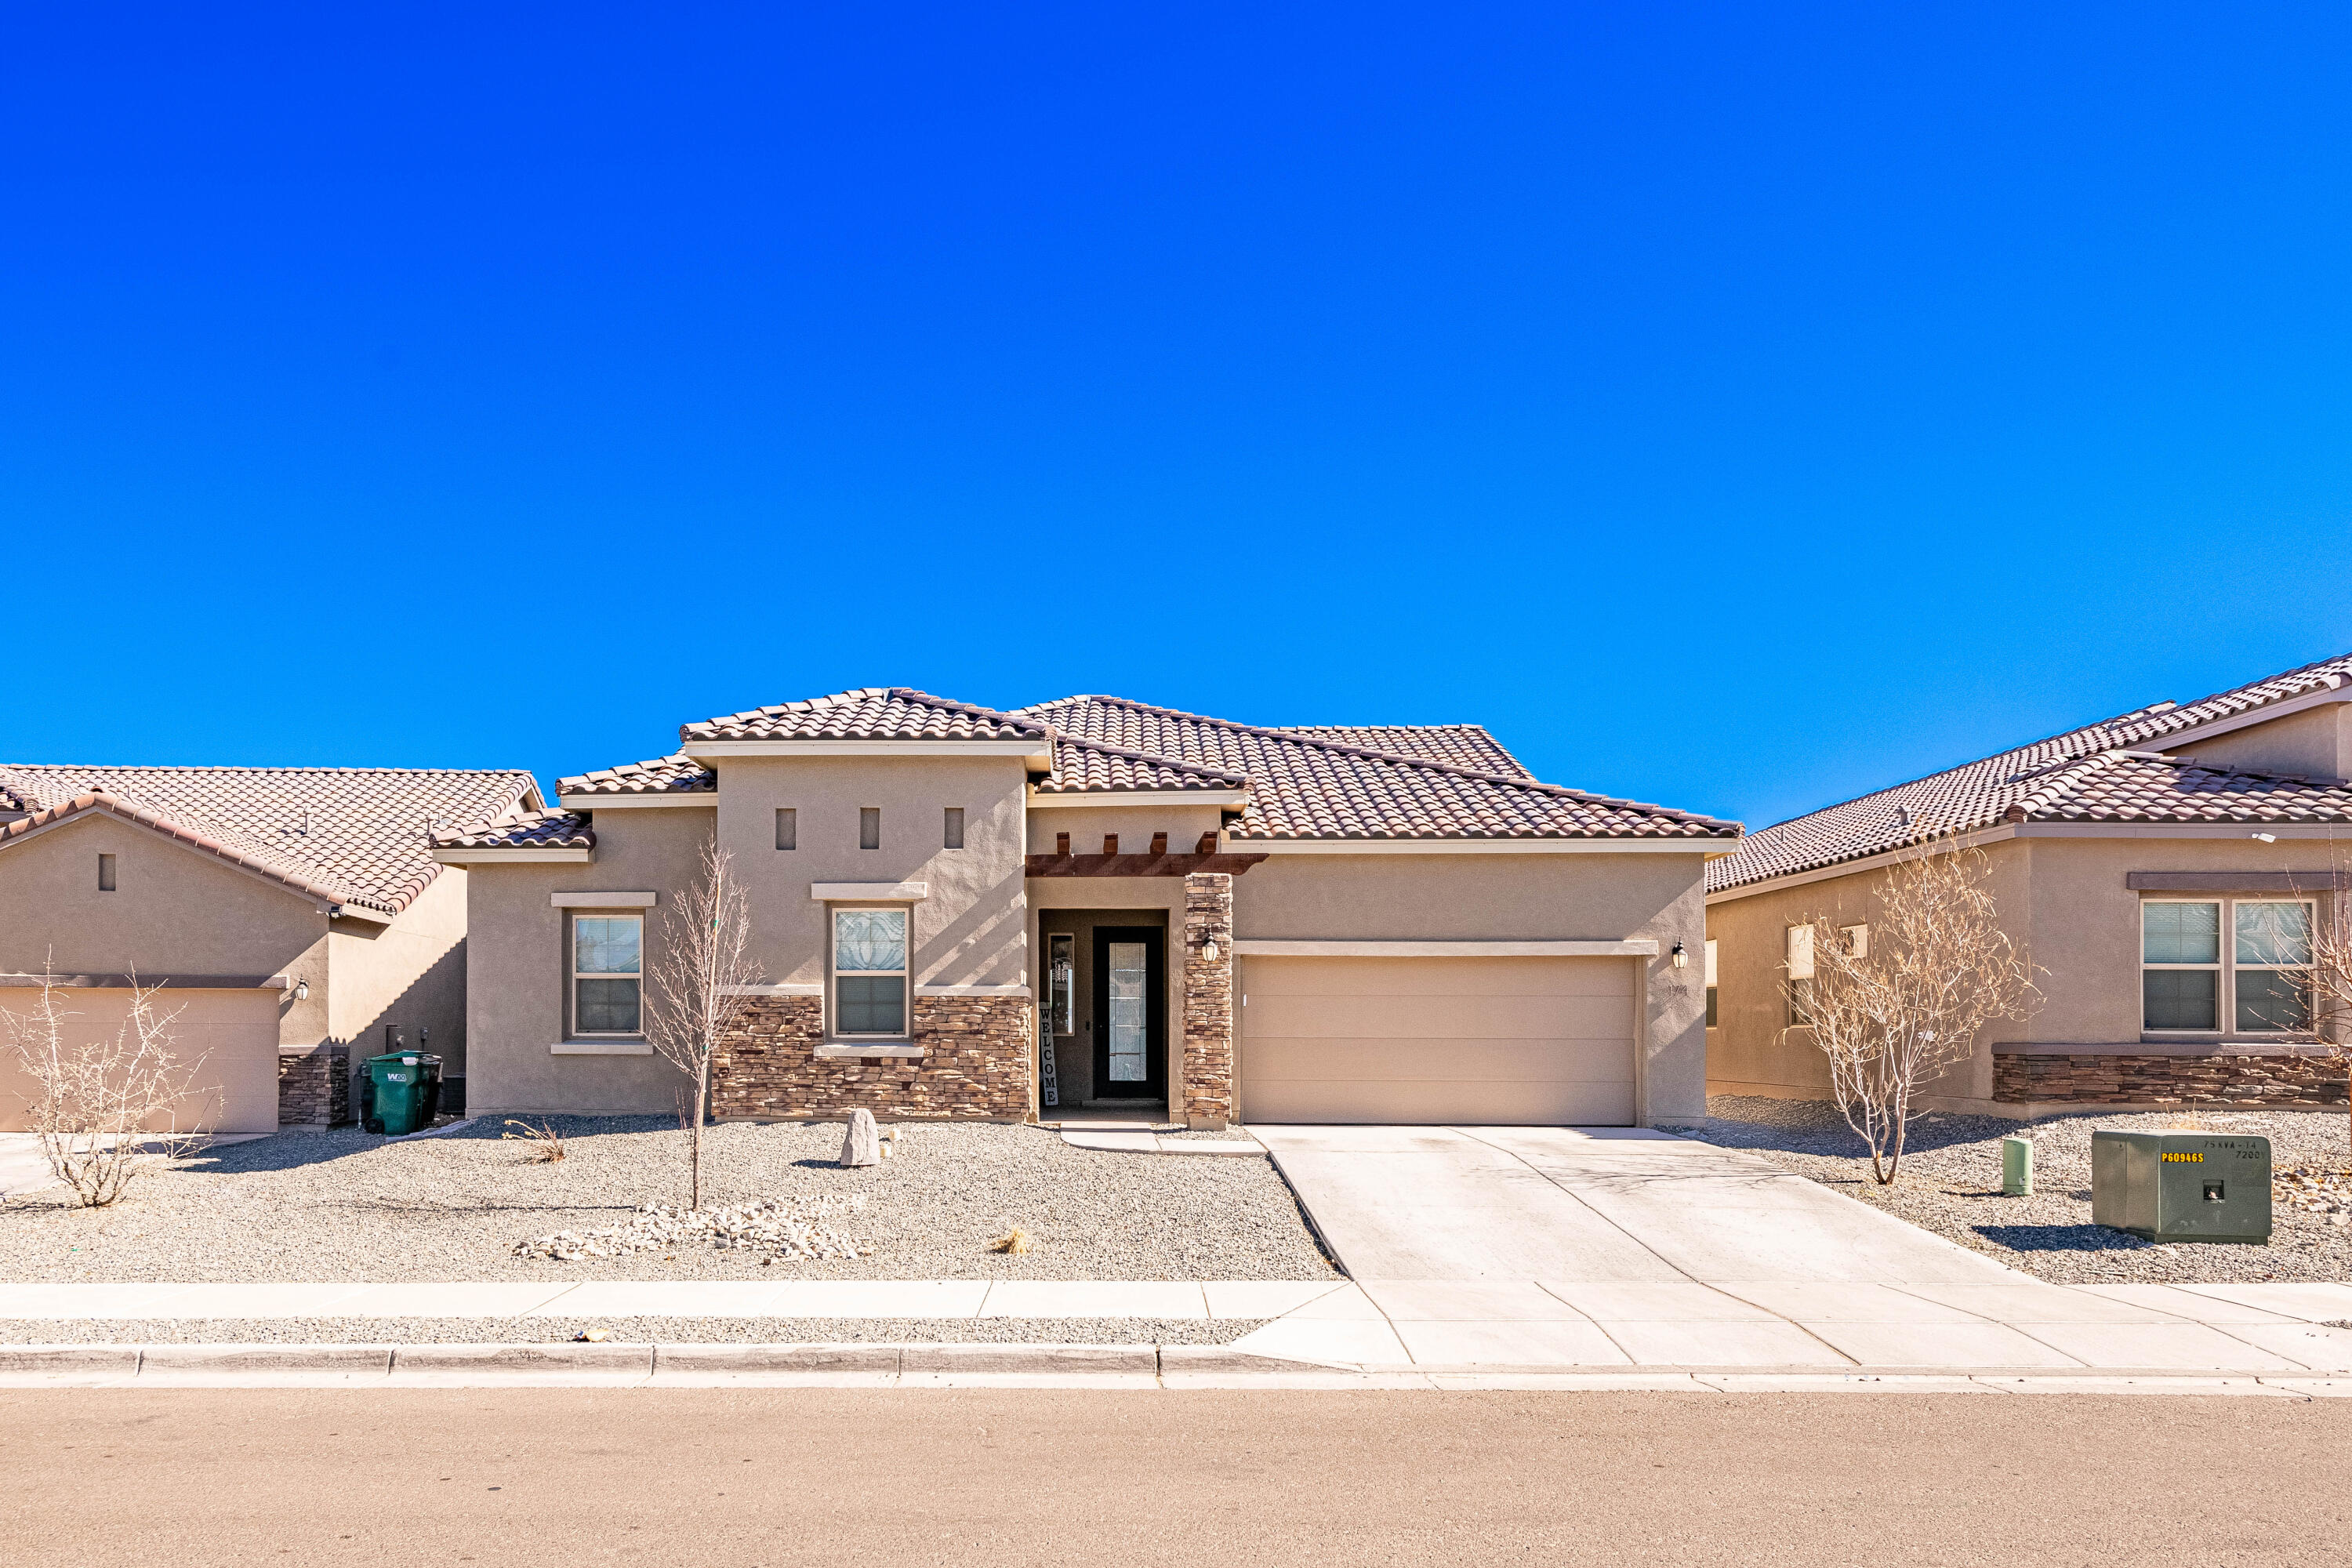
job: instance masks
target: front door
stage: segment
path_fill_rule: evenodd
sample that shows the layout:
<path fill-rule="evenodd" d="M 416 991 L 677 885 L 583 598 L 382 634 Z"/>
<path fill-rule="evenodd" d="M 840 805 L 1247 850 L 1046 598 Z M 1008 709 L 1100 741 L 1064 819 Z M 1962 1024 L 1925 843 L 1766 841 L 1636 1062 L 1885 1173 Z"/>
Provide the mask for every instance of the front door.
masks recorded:
<path fill-rule="evenodd" d="M 1165 932 L 1160 927 L 1097 926 L 1094 932 L 1094 1100 L 1102 1100 L 1167 1099 Z"/>

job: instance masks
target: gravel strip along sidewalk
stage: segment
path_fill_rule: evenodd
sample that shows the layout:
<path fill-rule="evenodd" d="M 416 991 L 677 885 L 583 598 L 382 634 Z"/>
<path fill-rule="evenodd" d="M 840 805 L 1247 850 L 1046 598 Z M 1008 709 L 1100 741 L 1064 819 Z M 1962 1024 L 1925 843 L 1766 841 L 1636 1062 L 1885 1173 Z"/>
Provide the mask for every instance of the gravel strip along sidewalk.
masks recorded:
<path fill-rule="evenodd" d="M 515 1244 L 529 1237 L 622 1224 L 644 1203 L 684 1204 L 683 1135 L 670 1118 L 549 1118 L 566 1142 L 564 1161 L 541 1164 L 492 1118 L 431 1138 L 392 1141 L 352 1130 L 289 1132 L 215 1149 L 141 1178 L 113 1209 L 79 1210 L 51 1191 L 0 1206 L 0 1279 L 15 1281 L 352 1281 L 874 1279 L 1336 1279 L 1283 1179 L 1262 1159 L 1144 1159 L 1073 1149 L 1050 1130 L 1002 1124 L 897 1124 L 896 1153 L 877 1168 L 838 1167 L 843 1123 L 723 1123 L 705 1130 L 705 1205 L 863 1194 L 866 1205 L 837 1223 L 873 1252 L 853 1259 L 761 1261 L 761 1254 L 691 1246 L 572 1262 L 515 1257 Z M 1017 1226 L 1030 1234 L 1034 1249 L 1019 1256 L 989 1252 L 987 1242 Z"/>
<path fill-rule="evenodd" d="M 1931 1113 L 1914 1124 L 1895 1184 L 1880 1188 L 1872 1178 L 1862 1142 L 1828 1102 L 1721 1096 L 1709 1098 L 1710 1128 L 1675 1130 L 1717 1145 L 1743 1149 L 2018 1269 L 2059 1283 L 2205 1283 L 2352 1280 L 2352 1230 L 2283 1203 L 2275 1204 L 2271 1245 L 2153 1244 L 2091 1223 L 2091 1142 L 2094 1130 L 2142 1131 L 2189 1131 L 2260 1135 L 2272 1142 L 2274 1171 L 2341 1169 L 2347 1159 L 2347 1120 L 2343 1111 L 2207 1111 L 2116 1114 L 2093 1111 L 2026 1122 L 1996 1117 Z M 2034 1140 L 2034 1194 L 2023 1198 L 2000 1194 L 2000 1138 L 2020 1131 Z"/>
<path fill-rule="evenodd" d="M 0 1321 L 0 1344 L 67 1343 L 507 1343 L 566 1342 L 589 1330 L 602 1328 L 613 1342 L 783 1343 L 1228 1343 L 1264 1325 L 1265 1320 L 1027 1319 L 783 1319 L 618 1317 L 597 1319 L 351 1319 Z"/>

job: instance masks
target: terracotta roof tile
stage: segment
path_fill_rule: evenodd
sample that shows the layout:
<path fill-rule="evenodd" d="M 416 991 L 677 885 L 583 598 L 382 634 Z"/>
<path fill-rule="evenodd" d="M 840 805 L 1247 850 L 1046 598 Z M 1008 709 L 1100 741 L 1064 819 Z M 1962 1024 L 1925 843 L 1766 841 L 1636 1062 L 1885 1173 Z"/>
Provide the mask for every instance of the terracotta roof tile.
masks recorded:
<path fill-rule="evenodd" d="M 435 848 L 505 848 L 593 847 L 597 838 L 583 815 L 566 812 L 522 811 L 496 821 L 436 834 L 433 843 Z"/>
<path fill-rule="evenodd" d="M 558 780 L 558 795 L 628 795 L 709 793 L 717 791 L 717 773 L 680 753 L 670 756 L 599 770 Z"/>
<path fill-rule="evenodd" d="M 1380 752 L 1291 731 L 1252 727 L 1109 697 L 1079 696 L 1024 709 L 1020 712 L 1099 744 L 1248 778 L 1254 796 L 1233 837 L 1235 840 L 1271 839 L 1521 838 L 1613 837 L 1727 839 L 1739 835 L 1734 823 L 1413 757 Z"/>
<path fill-rule="evenodd" d="M 1237 773 L 1191 766 L 1177 761 L 1063 735 L 1055 742 L 1055 767 L 1052 776 L 1036 786 L 1040 794 L 1199 791 L 1232 792 L 1249 788 L 1250 779 Z"/>
<path fill-rule="evenodd" d="M 1282 727 L 1289 732 L 1353 746 L 1368 751 L 1444 763 L 1494 775 L 1533 779 L 1533 774 L 1481 725 L 1465 723 L 1419 726 L 1329 725 Z"/>
<path fill-rule="evenodd" d="M 515 771 L 331 768 L 163 767 L 0 764 L 0 791 L 34 814 L 0 829 L 0 844 L 19 840 L 34 829 L 82 810 L 104 810 L 144 824 L 327 899 L 396 913 L 439 874 L 426 839 L 432 828 L 506 816 L 537 793 L 530 773 Z"/>
<path fill-rule="evenodd" d="M 1044 740 L 1049 733 L 1044 725 L 1006 713 L 953 701 L 908 689 L 860 689 L 808 700 L 760 709 L 682 726 L 682 742 L 733 740 Z"/>
<path fill-rule="evenodd" d="M 2297 696 L 2340 688 L 2352 679 L 2352 654 L 2300 668 L 2186 704 L 2163 702 L 1827 807 L 1749 834 L 1738 851 L 1709 865 L 1709 890 L 1720 890 L 1878 855 L 1922 836 L 1969 830 L 2001 821 L 2012 805 L 2028 800 L 2062 764 L 2137 748 Z M 2267 776 L 2223 773 L 2216 778 Z M 2163 820 L 2238 820 L 2177 817 Z"/>

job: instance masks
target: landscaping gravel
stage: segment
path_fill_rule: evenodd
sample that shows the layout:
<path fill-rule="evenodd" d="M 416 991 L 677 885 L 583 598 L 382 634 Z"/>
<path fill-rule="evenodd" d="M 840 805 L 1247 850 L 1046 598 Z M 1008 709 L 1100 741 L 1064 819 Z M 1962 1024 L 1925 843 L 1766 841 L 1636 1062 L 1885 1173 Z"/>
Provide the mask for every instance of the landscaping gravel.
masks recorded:
<path fill-rule="evenodd" d="M 1027 1319 L 844 1319 L 639 1318 L 572 1319 L 550 1318 L 514 1319 L 1 1320 L 0 1343 L 343 1343 L 347 1344 L 514 1343 L 567 1341 L 591 1329 L 605 1329 L 612 1342 L 862 1343 L 921 1342 L 1183 1344 L 1225 1344 L 1264 1325 L 1265 1320 Z"/>
<path fill-rule="evenodd" d="M 10 1199 L 0 1210 L 0 1281 L 394 1281 L 761 1279 L 1334 1279 L 1284 1180 L 1262 1159 L 1180 1159 L 1076 1150 L 1049 1130 L 1002 1124 L 898 1124 L 894 1155 L 877 1167 L 841 1169 L 842 1123 L 725 1123 L 705 1130 L 704 1205 L 863 1195 L 864 1205 L 826 1221 L 872 1251 L 854 1258 L 787 1258 L 701 1244 L 571 1261 L 515 1256 L 517 1243 L 559 1232 L 585 1232 L 625 1223 L 646 1203 L 685 1204 L 683 1136 L 672 1120 L 640 1118 L 551 1118 L 567 1158 L 543 1164 L 488 1119 L 436 1136 L 394 1142 L 352 1130 L 296 1131 L 221 1147 L 141 1178 L 112 1209 L 78 1209 L 58 1190 Z M 986 1243 L 1017 1225 L 1034 1239 L 1024 1255 L 990 1253 Z"/>
<path fill-rule="evenodd" d="M 2093 1131 L 2192 1131 L 2263 1136 L 2272 1142 L 2274 1173 L 2339 1172 L 2347 1168 L 2347 1121 L 2343 1111 L 2194 1111 L 2130 1114 L 2088 1112 L 2027 1122 L 1998 1117 L 1931 1113 L 1913 1125 L 1895 1184 L 1882 1188 L 1872 1178 L 1864 1145 L 1827 1102 L 1717 1096 L 1707 1102 L 1713 1125 L 1685 1135 L 1749 1152 L 2024 1272 L 2061 1283 L 2196 1283 L 2352 1280 L 2352 1231 L 2331 1216 L 2283 1201 L 2301 1183 L 2281 1183 L 2270 1246 L 2148 1242 L 2091 1223 L 2091 1146 Z M 1999 1139 L 2020 1131 L 2034 1142 L 2034 1193 L 2028 1197 L 2001 1195 Z"/>

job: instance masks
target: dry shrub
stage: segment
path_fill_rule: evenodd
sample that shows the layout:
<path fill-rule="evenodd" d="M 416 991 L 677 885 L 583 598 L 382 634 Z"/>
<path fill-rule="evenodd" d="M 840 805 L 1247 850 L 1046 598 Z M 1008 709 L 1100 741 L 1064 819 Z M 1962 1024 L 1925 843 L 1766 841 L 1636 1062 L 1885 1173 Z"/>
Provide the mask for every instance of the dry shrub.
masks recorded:
<path fill-rule="evenodd" d="M 204 1058 L 183 1063 L 173 1047 L 177 1009 L 163 1012 L 153 1001 L 161 986 L 141 987 L 133 975 L 128 1014 L 113 1036 L 74 1042 L 68 1021 L 78 1016 L 62 1004 L 58 978 L 44 968 L 38 1002 L 26 1014 L 0 1011 L 0 1030 L 36 1092 L 26 1098 L 28 1125 L 52 1173 L 85 1207 L 110 1206 L 142 1171 L 190 1153 L 204 1142 L 200 1131 L 180 1126 L 180 1118 L 194 1092 L 191 1079 Z"/>
<path fill-rule="evenodd" d="M 522 1129 L 520 1132 L 503 1132 L 502 1140 L 524 1142 L 528 1145 L 530 1163 L 560 1163 L 567 1157 L 562 1137 L 552 1127 L 550 1121 L 535 1127 L 526 1121 L 510 1119 L 505 1123 L 508 1127 Z"/>
<path fill-rule="evenodd" d="M 988 1251 L 1018 1256 L 1033 1250 L 1034 1239 L 1024 1228 L 1014 1226 L 988 1243 Z"/>

